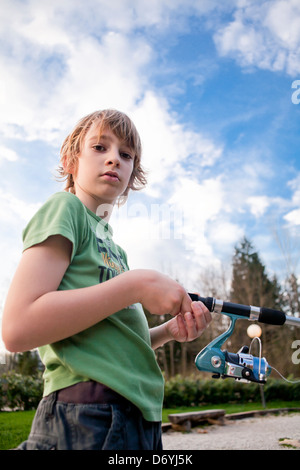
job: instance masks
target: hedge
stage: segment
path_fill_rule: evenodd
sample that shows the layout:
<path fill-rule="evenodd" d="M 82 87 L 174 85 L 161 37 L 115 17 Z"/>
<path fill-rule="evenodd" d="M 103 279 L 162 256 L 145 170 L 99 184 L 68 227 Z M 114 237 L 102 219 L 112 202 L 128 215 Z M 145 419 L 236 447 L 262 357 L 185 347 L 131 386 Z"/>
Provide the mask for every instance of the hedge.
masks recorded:
<path fill-rule="evenodd" d="M 255 383 L 248 383 L 248 384 L 237 382 L 231 379 L 203 379 L 197 375 L 185 377 L 178 375 L 165 382 L 164 408 L 172 408 L 180 406 L 199 406 L 207 404 L 238 403 L 257 402 L 261 400 L 260 387 Z M 43 388 L 43 383 L 41 374 L 34 377 L 19 374 L 13 371 L 0 375 L 0 411 L 4 409 L 20 409 L 27 410 L 36 408 L 42 396 Z M 269 378 L 267 382 L 264 386 L 264 392 L 266 401 L 280 400 L 285 401 L 300 401 L 300 383 L 291 384 L 279 379 L 275 379 Z"/>
<path fill-rule="evenodd" d="M 198 406 L 206 404 L 237 403 L 257 402 L 261 400 L 261 395 L 260 386 L 255 383 L 243 383 L 230 379 L 203 379 L 198 376 L 183 377 L 178 375 L 165 382 L 164 408 L 173 408 L 179 406 Z M 279 379 L 273 379 L 269 378 L 267 382 L 264 386 L 264 394 L 267 401 L 275 400 L 294 401 L 300 400 L 300 382 L 292 384 Z"/>
<path fill-rule="evenodd" d="M 26 375 L 22 375 L 13 371 L 11 371 L 0 375 L 0 410 L 7 409 L 13 409 L 11 410 L 20 409 L 25 410 L 36 409 L 37 406 L 42 396 L 43 390 L 43 383 L 41 374 L 34 377 Z"/>

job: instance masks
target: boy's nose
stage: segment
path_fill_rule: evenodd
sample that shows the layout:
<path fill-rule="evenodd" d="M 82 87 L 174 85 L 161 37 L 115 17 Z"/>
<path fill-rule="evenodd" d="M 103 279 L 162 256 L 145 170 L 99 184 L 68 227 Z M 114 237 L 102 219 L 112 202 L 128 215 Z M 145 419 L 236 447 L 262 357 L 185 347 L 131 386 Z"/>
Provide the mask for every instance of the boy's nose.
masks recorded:
<path fill-rule="evenodd" d="M 114 165 L 119 166 L 120 162 L 120 156 L 118 152 L 114 151 L 109 154 L 111 155 L 108 155 L 106 160 L 106 164 L 110 165 Z"/>

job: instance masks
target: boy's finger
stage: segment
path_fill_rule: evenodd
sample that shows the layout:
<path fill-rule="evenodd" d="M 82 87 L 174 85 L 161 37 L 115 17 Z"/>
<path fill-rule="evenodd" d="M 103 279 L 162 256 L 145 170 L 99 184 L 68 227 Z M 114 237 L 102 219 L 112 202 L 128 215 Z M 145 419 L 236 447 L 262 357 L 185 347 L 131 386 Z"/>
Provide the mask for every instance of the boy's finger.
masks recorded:
<path fill-rule="evenodd" d="M 198 327 L 195 320 L 194 315 L 190 312 L 186 312 L 184 316 L 185 321 L 187 330 L 187 335 L 189 340 L 191 340 L 197 337 L 198 335 Z"/>
<path fill-rule="evenodd" d="M 192 302 L 192 311 L 193 311 L 198 328 L 202 330 L 203 329 L 210 323 L 212 319 L 211 314 L 204 304 L 199 301 L 195 301 L 197 302 Z"/>
<path fill-rule="evenodd" d="M 176 316 L 177 325 L 179 334 L 179 337 L 184 339 L 185 340 L 186 340 L 188 335 L 187 336 L 186 324 L 181 314 L 180 314 Z"/>
<path fill-rule="evenodd" d="M 182 300 L 181 307 L 181 311 L 184 315 L 187 312 L 191 312 L 191 308 L 192 302 L 190 296 L 186 293 L 185 293 Z"/>

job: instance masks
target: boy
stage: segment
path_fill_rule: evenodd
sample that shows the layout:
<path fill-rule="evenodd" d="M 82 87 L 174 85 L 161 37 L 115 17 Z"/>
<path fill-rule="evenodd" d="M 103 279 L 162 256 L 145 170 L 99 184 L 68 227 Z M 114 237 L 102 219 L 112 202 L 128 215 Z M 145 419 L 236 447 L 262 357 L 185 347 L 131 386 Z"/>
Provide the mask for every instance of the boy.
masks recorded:
<path fill-rule="evenodd" d="M 192 302 L 185 290 L 177 283 L 166 276 L 152 270 L 129 270 L 125 252 L 114 243 L 108 220 L 114 205 L 127 197 L 130 189 L 136 190 L 147 182 L 141 164 L 141 147 L 139 135 L 130 119 L 122 113 L 112 110 L 104 110 L 89 115 L 82 119 L 65 141 L 61 150 L 61 174 L 67 178 L 66 190 L 53 195 L 30 221 L 23 234 L 24 252 L 8 293 L 3 316 L 3 338 L 8 351 L 22 351 L 38 348 L 45 367 L 44 378 L 44 396 L 38 408 L 28 440 L 19 449 L 119 449 L 161 449 L 161 436 L 160 425 L 163 394 L 163 379 L 152 350 L 170 340 L 189 341 L 199 336 L 211 320 L 210 313 L 201 302 Z M 141 305 L 152 314 L 170 314 L 175 318 L 149 331 Z"/>

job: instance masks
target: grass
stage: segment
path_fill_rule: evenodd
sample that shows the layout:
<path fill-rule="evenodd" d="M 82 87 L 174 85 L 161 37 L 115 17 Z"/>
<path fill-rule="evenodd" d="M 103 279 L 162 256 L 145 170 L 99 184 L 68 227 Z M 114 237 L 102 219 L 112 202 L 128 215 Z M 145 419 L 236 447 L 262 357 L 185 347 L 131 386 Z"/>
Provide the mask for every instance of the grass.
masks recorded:
<path fill-rule="evenodd" d="M 35 414 L 35 409 L 30 411 L 4 412 L 0 412 L 0 450 L 4 450 L 13 449 L 19 445 L 23 441 L 27 439 L 31 426 L 31 424 Z"/>
<path fill-rule="evenodd" d="M 4 412 L 0 412 L 0 450 L 14 449 L 16 447 L 22 442 L 27 439 L 35 413 L 33 409 L 32 411 Z M 198 407 L 180 407 L 173 409 L 163 409 L 163 422 L 168 422 L 168 415 L 174 413 L 203 410 L 208 409 L 224 409 L 227 415 L 228 414 L 245 411 L 259 410 L 263 409 L 261 403 L 247 403 L 243 404 L 231 404 L 209 405 Z M 279 408 L 288 408 L 299 407 L 299 402 L 291 402 L 276 401 L 272 402 L 268 402 L 266 409 Z"/>

